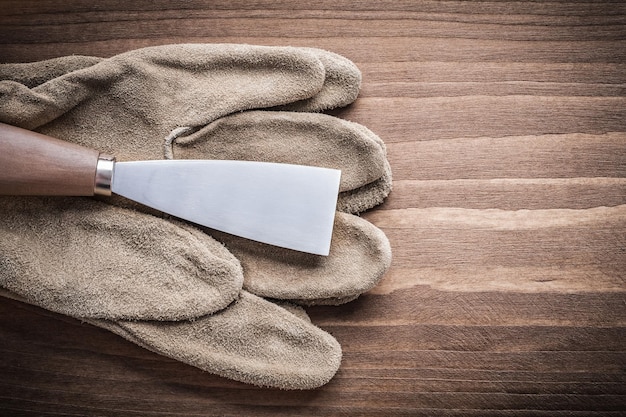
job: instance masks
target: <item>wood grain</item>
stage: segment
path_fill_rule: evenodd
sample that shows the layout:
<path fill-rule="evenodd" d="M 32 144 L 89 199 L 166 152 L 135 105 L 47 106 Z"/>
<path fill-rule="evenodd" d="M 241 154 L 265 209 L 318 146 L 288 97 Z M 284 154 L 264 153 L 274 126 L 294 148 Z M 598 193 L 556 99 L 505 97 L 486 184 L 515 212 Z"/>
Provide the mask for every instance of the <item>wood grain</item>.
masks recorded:
<path fill-rule="evenodd" d="M 336 1 L 305 2 L 257 1 L 30 1 L 0 1 L 0 61 L 25 62 L 71 54 L 108 56 L 138 47 L 179 42 L 243 42 L 256 44 L 310 46 L 328 49 L 351 58 L 363 71 L 363 91 L 355 104 L 332 113 L 368 126 L 385 140 L 394 173 L 394 192 L 382 206 L 364 215 L 388 234 L 394 251 L 394 265 L 377 288 L 345 306 L 309 308 L 313 322 L 335 335 L 345 350 L 339 375 L 321 389 L 303 392 L 264 390 L 222 379 L 146 351 L 103 330 L 12 300 L 0 299 L 0 415 L 64 415 L 141 416 L 172 415 L 573 416 L 617 416 L 626 413 L 626 89 L 626 5 L 619 1 L 592 2 Z"/>

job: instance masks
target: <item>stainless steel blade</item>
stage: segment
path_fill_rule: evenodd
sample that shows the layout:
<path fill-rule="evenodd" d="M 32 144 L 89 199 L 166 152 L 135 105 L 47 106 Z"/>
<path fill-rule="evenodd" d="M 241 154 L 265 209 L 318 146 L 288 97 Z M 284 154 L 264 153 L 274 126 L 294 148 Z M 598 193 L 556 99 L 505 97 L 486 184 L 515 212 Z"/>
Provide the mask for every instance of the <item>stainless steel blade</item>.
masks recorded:
<path fill-rule="evenodd" d="M 264 243 L 315 254 L 328 255 L 330 246 L 341 172 L 333 169 L 285 164 L 244 161 L 200 160 L 165 160 L 155 161 L 115 162 L 111 189 L 115 193 L 180 218 L 211 228 Z"/>

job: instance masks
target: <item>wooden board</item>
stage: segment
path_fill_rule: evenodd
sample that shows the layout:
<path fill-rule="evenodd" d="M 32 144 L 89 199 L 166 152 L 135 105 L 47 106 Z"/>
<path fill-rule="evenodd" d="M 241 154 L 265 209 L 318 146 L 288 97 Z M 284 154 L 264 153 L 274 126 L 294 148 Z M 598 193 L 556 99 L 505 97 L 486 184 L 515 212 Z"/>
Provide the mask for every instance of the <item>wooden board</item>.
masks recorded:
<path fill-rule="evenodd" d="M 265 1 L 95 1 L 0 1 L 0 62 L 25 62 L 71 54 L 108 56 L 138 47 L 181 42 L 237 42 L 326 48 L 351 58 L 363 71 L 363 91 L 355 104 L 332 114 L 366 125 L 386 141 L 394 175 L 394 192 L 382 206 L 364 215 L 387 233 L 394 251 L 394 264 L 379 286 L 356 301 L 340 307 L 308 308 L 313 322 L 333 334 L 345 349 L 341 370 L 329 384 L 317 390 L 297 392 L 262 389 L 226 380 L 146 351 L 110 333 L 66 317 L 11 300 L 0 299 L 0 415 L 76 415 L 125 416 L 224 415 L 527 416 L 614 416 L 626 414 L 626 6 L 621 2 L 479 2 L 337 1 L 307 2 Z"/>

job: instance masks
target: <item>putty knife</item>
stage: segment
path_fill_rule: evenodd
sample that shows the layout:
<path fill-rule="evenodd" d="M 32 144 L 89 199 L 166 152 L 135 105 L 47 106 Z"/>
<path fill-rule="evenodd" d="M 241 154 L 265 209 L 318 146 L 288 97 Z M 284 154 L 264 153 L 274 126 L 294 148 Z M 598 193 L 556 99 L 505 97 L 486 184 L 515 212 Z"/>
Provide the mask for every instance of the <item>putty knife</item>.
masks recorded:
<path fill-rule="evenodd" d="M 0 195 L 43 195 L 84 196 L 117 194 L 171 215 L 211 228 L 264 243 L 319 255 L 328 255 L 330 246 L 341 172 L 333 169 L 298 165 L 245 161 L 207 160 L 172 160 L 116 162 L 113 157 L 102 155 L 97 151 L 27 130 L 0 123 Z"/>

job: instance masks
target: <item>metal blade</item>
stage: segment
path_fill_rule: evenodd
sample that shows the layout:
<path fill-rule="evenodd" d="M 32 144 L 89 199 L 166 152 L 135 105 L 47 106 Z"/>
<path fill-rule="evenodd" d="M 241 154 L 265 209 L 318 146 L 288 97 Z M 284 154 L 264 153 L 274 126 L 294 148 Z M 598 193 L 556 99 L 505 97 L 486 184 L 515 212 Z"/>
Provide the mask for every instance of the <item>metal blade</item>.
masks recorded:
<path fill-rule="evenodd" d="M 165 160 L 157 161 L 115 162 L 112 187 L 112 192 L 180 218 L 211 228 L 264 243 L 315 254 L 328 255 L 330 246 L 341 172 L 338 170 L 297 165 L 244 161 L 202 160 Z"/>

